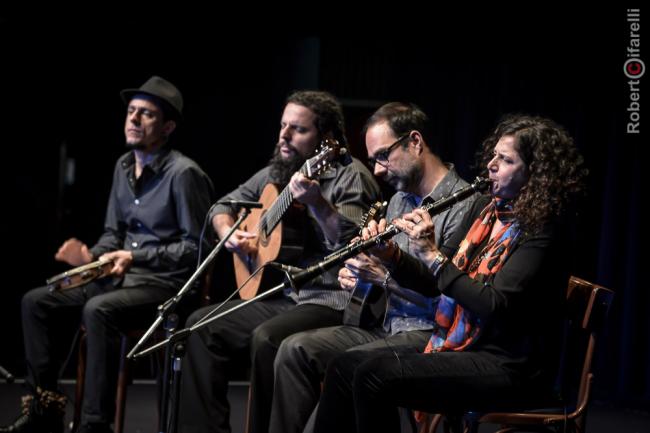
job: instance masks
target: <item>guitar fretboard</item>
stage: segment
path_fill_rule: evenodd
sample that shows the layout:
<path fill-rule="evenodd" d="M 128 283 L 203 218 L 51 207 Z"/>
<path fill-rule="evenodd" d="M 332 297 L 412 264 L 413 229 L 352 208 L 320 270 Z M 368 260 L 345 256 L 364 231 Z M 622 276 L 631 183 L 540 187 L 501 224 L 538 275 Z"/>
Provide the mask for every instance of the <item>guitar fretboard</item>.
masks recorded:
<path fill-rule="evenodd" d="M 268 237 L 281 220 L 284 214 L 288 209 L 293 201 L 293 197 L 288 184 L 282 191 L 268 210 L 260 220 L 257 232 L 262 233 L 264 237 Z M 305 163 L 299 172 L 306 176 L 307 176 L 307 168 Z"/>

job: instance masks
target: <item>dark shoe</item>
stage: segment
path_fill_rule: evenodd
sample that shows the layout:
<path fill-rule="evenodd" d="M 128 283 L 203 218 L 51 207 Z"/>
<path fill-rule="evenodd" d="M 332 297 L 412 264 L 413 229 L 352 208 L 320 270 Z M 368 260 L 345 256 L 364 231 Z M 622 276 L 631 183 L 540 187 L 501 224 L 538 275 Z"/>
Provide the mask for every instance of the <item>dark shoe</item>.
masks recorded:
<path fill-rule="evenodd" d="M 91 423 L 89 424 L 82 424 L 80 428 L 76 433 L 113 433 L 113 431 L 107 423 Z"/>
<path fill-rule="evenodd" d="M 27 395 L 22 397 L 21 406 L 21 413 L 11 425 L 0 427 L 0 433 L 63 433 L 64 428 L 63 421 L 67 399 L 64 395 L 49 391 L 43 391 L 38 387 L 35 395 Z"/>

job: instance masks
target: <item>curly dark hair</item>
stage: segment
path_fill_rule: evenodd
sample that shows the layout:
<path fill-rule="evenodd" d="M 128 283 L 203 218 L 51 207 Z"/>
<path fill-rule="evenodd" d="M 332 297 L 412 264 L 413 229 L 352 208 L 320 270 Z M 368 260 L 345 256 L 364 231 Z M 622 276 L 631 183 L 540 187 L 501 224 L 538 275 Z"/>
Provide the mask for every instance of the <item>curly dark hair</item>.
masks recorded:
<path fill-rule="evenodd" d="M 550 119 L 518 114 L 513 114 L 505 116 L 492 133 L 483 143 L 478 156 L 479 166 L 487 176 L 487 165 L 493 157 L 493 152 L 497 142 L 504 136 L 513 136 L 515 140 L 515 147 L 526 166 L 529 176 L 528 180 L 513 203 L 516 218 L 525 230 L 535 231 L 555 217 L 560 216 L 571 197 L 583 190 L 585 177 L 588 172 L 584 165 L 583 159 L 576 148 L 572 139 L 565 129 Z"/>
<path fill-rule="evenodd" d="M 316 116 L 316 127 L 319 133 L 319 138 L 322 139 L 323 135 L 329 133 L 343 146 L 347 146 L 347 142 L 345 134 L 344 118 L 341 104 L 330 92 L 320 91 L 303 90 L 294 92 L 287 97 L 286 103 L 292 103 L 303 106 L 311 110 Z"/>

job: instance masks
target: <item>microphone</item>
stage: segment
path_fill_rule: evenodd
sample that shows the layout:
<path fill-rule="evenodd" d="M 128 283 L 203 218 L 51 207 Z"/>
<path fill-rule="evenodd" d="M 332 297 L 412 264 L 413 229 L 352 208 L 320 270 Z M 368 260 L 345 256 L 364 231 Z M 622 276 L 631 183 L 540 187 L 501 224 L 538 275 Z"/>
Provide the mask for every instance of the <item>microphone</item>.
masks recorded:
<path fill-rule="evenodd" d="M 0 377 L 1 377 L 8 383 L 13 383 L 14 379 L 14 376 L 9 372 L 1 366 L 0 367 Z"/>
<path fill-rule="evenodd" d="M 235 207 L 241 207 L 250 209 L 255 208 L 262 208 L 264 204 L 257 202 L 241 200 L 223 200 L 216 203 L 220 205 L 225 205 Z"/>
<path fill-rule="evenodd" d="M 295 284 L 293 276 L 305 272 L 302 268 L 297 267 L 283 264 L 276 262 L 272 261 L 266 263 L 265 266 L 269 266 L 273 268 L 281 270 L 285 274 L 286 280 L 284 281 L 288 282 L 292 289 L 299 293 L 300 286 Z"/>
<path fill-rule="evenodd" d="M 271 261 L 272 262 L 267 262 L 266 265 L 280 270 L 284 272 L 286 272 L 290 274 L 294 274 L 303 271 L 303 269 L 299 267 L 292 266 L 283 264 L 277 262 Z"/>

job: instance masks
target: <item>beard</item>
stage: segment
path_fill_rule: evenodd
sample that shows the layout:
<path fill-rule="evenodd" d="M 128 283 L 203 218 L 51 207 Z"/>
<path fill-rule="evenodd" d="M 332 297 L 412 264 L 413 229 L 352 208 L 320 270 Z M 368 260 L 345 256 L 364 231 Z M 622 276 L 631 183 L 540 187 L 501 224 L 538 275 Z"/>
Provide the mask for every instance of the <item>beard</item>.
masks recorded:
<path fill-rule="evenodd" d="M 393 173 L 383 179 L 392 186 L 395 190 L 403 192 L 412 192 L 419 183 L 423 175 L 423 167 L 419 164 L 413 164 L 398 173 Z"/>
<path fill-rule="evenodd" d="M 275 149 L 272 157 L 269 162 L 270 170 L 270 177 L 273 182 L 283 186 L 288 184 L 292 175 L 300 169 L 306 160 L 307 159 L 303 157 L 296 151 L 289 159 L 284 159 L 281 154 L 279 145 L 277 145 Z"/>
<path fill-rule="evenodd" d="M 145 150 L 146 148 L 145 144 L 144 144 L 140 142 L 135 143 L 131 143 L 127 141 L 125 144 L 126 149 L 129 150 Z"/>

